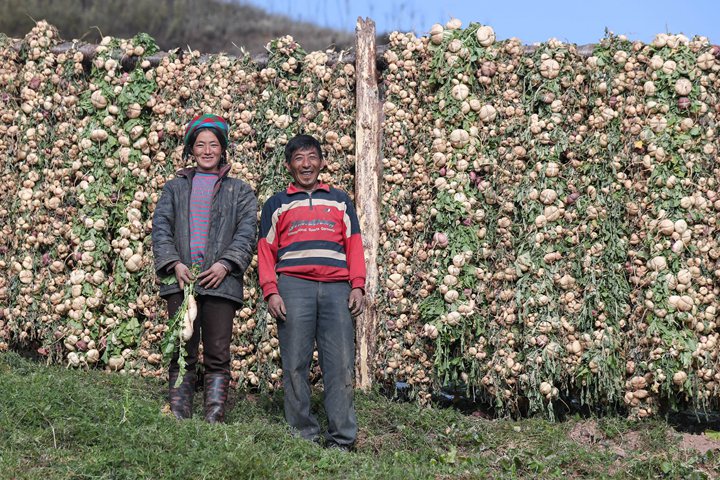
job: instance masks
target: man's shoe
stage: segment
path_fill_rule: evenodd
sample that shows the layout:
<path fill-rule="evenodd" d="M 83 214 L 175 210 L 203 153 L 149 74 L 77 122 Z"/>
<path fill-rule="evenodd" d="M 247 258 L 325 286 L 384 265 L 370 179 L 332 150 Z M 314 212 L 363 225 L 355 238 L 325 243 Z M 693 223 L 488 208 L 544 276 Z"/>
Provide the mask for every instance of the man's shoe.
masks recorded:
<path fill-rule="evenodd" d="M 340 444 L 336 442 L 332 441 L 328 441 L 325 446 L 326 449 L 331 450 L 339 450 L 345 452 L 353 452 L 354 450 L 354 444 Z"/>

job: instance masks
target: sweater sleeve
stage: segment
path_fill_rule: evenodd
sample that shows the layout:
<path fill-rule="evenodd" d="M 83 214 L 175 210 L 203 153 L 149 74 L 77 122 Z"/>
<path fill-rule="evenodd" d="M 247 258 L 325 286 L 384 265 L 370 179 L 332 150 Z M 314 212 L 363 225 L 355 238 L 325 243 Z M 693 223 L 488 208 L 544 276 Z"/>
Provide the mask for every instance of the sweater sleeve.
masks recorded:
<path fill-rule="evenodd" d="M 273 197 L 264 203 L 261 215 L 258 248 L 258 268 L 259 280 L 263 293 L 263 298 L 266 299 L 270 296 L 278 293 L 277 280 L 275 269 L 277 261 L 278 241 L 276 219 L 273 219 L 275 211 Z"/>
<path fill-rule="evenodd" d="M 356 288 L 365 289 L 366 269 L 362 240 L 359 222 L 354 206 L 350 198 L 346 196 L 346 214 L 349 218 L 350 230 L 349 235 L 345 239 L 345 245 L 346 255 L 349 273 L 349 279 L 352 289 Z"/>

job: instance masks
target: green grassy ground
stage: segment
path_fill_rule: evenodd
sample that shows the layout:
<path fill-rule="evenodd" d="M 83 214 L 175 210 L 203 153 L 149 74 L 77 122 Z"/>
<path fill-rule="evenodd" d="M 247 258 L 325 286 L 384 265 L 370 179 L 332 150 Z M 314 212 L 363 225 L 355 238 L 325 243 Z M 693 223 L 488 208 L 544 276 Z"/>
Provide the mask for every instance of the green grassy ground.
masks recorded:
<path fill-rule="evenodd" d="M 165 400 L 165 385 L 158 381 L 109 375 L 97 371 L 81 372 L 36 364 L 13 353 L 1 353 L 0 358 L 0 479 L 149 479 L 344 478 L 610 478 L 713 478 L 720 469 L 720 452 L 701 453 L 680 448 L 680 437 L 662 419 L 636 424 L 618 418 L 576 419 L 554 424 L 540 419 L 513 420 L 490 420 L 464 415 L 449 409 L 421 409 L 412 404 L 391 402 L 378 394 L 357 394 L 357 408 L 361 429 L 356 453 L 329 451 L 290 436 L 283 421 L 281 396 L 236 394 L 226 425 L 207 425 L 200 418 L 181 422 L 161 413 Z"/>

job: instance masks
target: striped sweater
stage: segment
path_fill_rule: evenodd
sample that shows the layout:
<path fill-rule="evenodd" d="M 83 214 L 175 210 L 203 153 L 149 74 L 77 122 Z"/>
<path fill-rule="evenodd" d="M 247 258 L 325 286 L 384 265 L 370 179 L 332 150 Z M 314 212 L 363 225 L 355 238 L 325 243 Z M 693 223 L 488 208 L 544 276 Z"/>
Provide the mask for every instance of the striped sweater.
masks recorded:
<path fill-rule="evenodd" d="M 353 205 L 347 194 L 339 190 L 320 183 L 315 191 L 309 193 L 291 184 L 287 190 L 276 194 L 266 201 L 262 209 L 258 247 L 258 266 L 260 283 L 265 299 L 278 292 L 276 274 L 281 273 L 305 279 L 324 282 L 349 281 L 352 288 L 364 288 L 366 271 L 358 218 Z"/>
<path fill-rule="evenodd" d="M 192 183 L 192 190 L 190 195 L 189 216 L 190 238 L 190 247 L 191 259 L 193 264 L 202 265 L 203 263 L 209 228 L 211 207 L 214 187 L 218 180 L 218 175 L 199 172 L 197 172 L 193 178 Z"/>

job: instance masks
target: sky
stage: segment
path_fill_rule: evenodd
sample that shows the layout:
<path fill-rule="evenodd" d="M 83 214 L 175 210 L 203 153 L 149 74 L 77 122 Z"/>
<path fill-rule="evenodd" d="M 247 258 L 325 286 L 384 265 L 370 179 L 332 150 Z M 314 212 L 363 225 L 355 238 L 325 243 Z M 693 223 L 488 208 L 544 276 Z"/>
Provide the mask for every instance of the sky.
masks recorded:
<path fill-rule="evenodd" d="M 543 42 L 553 37 L 565 42 L 580 45 L 597 42 L 604 37 L 606 28 L 618 35 L 624 34 L 631 40 L 650 42 L 657 33 L 683 33 L 689 37 L 700 35 L 708 37 L 712 43 L 720 44 L 720 0 L 610 0 L 602 1 L 578 0 L 537 1 L 527 0 L 464 1 L 456 0 L 314 0 L 256 0 L 246 2 L 292 18 L 342 30 L 354 31 L 357 17 L 368 17 L 375 21 L 377 34 L 397 30 L 425 34 L 434 23 L 444 24 L 452 17 L 460 19 L 465 27 L 471 22 L 492 26 L 499 40 L 517 36 L 524 44 Z"/>

